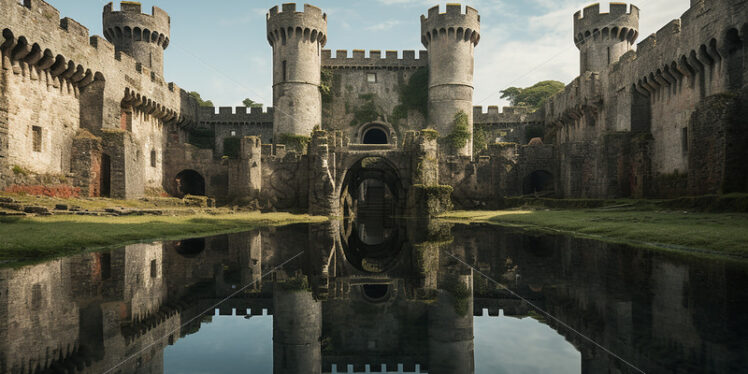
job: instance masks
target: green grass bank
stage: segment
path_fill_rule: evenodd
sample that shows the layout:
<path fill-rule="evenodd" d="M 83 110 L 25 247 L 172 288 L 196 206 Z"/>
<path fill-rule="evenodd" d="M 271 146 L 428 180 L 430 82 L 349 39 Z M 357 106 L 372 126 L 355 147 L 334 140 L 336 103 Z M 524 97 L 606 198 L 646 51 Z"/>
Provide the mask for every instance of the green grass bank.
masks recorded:
<path fill-rule="evenodd" d="M 241 212 L 233 214 L 198 213 L 190 215 L 166 216 L 93 216 L 59 215 L 44 217 L 0 217 L 0 263 L 9 263 L 30 262 L 67 255 L 85 250 L 147 241 L 172 240 L 237 232 L 247 231 L 264 226 L 319 222 L 327 221 L 326 217 L 280 213 Z"/>
<path fill-rule="evenodd" d="M 455 222 L 482 222 L 522 228 L 535 231 L 547 231 L 653 248 L 671 250 L 684 253 L 695 252 L 704 254 L 726 255 L 748 259 L 748 213 L 707 213 L 672 210 L 648 209 L 644 207 L 634 207 L 627 204 L 622 206 L 605 207 L 593 209 L 575 209 L 521 208 L 514 210 L 488 211 L 456 211 L 441 215 L 440 219 Z"/>

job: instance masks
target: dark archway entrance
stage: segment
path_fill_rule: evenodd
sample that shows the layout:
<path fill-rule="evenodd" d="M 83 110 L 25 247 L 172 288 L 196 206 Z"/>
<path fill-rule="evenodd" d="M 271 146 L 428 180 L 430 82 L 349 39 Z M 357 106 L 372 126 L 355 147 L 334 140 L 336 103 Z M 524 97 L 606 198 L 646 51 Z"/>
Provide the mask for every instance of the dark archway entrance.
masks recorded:
<path fill-rule="evenodd" d="M 205 196 L 205 181 L 202 175 L 193 170 L 184 170 L 176 176 L 175 180 L 177 188 L 177 194 L 180 198 L 186 195 Z"/>
<path fill-rule="evenodd" d="M 391 215 L 401 213 L 405 198 L 405 193 L 397 170 L 389 161 L 381 157 L 365 157 L 353 164 L 348 170 L 343 181 L 341 192 L 340 201 L 344 216 L 356 215 L 358 207 L 376 204 L 381 211 L 382 215 Z"/>
<path fill-rule="evenodd" d="M 111 160 L 110 156 L 106 154 L 102 154 L 101 158 L 100 175 L 100 197 L 111 197 Z"/>
<path fill-rule="evenodd" d="M 388 137 L 385 131 L 378 127 L 374 127 L 367 130 L 364 134 L 362 142 L 364 144 L 389 144 Z"/>
<path fill-rule="evenodd" d="M 552 174 L 550 172 L 543 170 L 536 170 L 526 177 L 524 182 L 523 191 L 524 195 L 533 194 L 539 194 L 546 195 L 554 193 L 554 183 Z"/>
<path fill-rule="evenodd" d="M 365 298 L 372 302 L 378 302 L 385 301 L 390 292 L 390 288 L 389 284 L 364 284 L 362 288 Z"/>
<path fill-rule="evenodd" d="M 184 257 L 191 258 L 195 257 L 204 251 L 206 246 L 206 242 L 205 238 L 198 238 L 196 239 L 188 239 L 174 242 L 176 252 Z"/>

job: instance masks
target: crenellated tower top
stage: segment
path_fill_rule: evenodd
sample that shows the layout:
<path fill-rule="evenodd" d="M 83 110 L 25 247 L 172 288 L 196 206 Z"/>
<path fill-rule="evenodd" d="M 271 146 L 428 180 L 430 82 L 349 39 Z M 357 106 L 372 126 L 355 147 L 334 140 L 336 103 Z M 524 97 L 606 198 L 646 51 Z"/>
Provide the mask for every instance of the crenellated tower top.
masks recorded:
<path fill-rule="evenodd" d="M 170 16 L 163 10 L 154 6 L 150 14 L 141 13 L 141 3 L 129 1 L 121 1 L 120 11 L 115 11 L 111 2 L 106 5 L 103 10 L 103 25 L 104 35 L 115 47 L 117 51 L 121 51 L 128 54 L 138 62 L 163 76 L 163 52 L 168 47 L 170 40 Z"/>
<path fill-rule="evenodd" d="M 272 7 L 266 15 L 267 23 L 268 41 L 272 47 L 277 42 L 285 43 L 286 38 L 302 37 L 309 42 L 318 41 L 323 48 L 326 43 L 327 37 L 327 15 L 319 8 L 305 3 L 303 12 L 296 12 L 296 3 L 287 3 L 281 5 L 280 12 L 278 6 Z"/>
<path fill-rule="evenodd" d="M 447 4 L 445 13 L 439 13 L 439 6 L 434 6 L 428 10 L 428 17 L 424 15 L 421 16 L 421 26 L 422 42 L 424 46 L 428 48 L 431 40 L 441 33 L 447 35 L 473 42 L 473 46 L 477 45 L 480 39 L 480 16 L 477 10 L 467 5 L 465 12 L 462 12 L 460 4 Z"/>
<path fill-rule="evenodd" d="M 632 49 L 634 43 L 638 36 L 639 16 L 639 8 L 633 5 L 629 6 L 624 3 L 610 3 L 610 13 L 600 13 L 600 4 L 593 4 L 574 14 L 574 43 L 580 51 L 580 74 L 590 71 L 597 72 L 603 71 L 610 65 L 618 61 L 622 55 Z"/>
<path fill-rule="evenodd" d="M 610 13 L 600 13 L 600 3 L 585 7 L 583 11 L 579 11 L 574 14 L 574 40 L 576 45 L 581 48 L 581 45 L 592 40 L 597 40 L 609 38 L 628 42 L 632 45 L 638 37 L 639 17 L 639 8 L 633 5 L 629 8 L 628 4 L 622 3 L 610 3 Z"/>

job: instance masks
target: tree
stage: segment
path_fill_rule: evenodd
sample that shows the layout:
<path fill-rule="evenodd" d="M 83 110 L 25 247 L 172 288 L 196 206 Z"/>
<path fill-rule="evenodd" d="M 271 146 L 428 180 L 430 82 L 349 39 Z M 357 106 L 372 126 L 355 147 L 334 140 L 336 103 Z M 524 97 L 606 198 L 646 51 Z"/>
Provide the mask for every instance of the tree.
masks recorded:
<path fill-rule="evenodd" d="M 202 99 L 200 94 L 195 91 L 193 91 L 188 94 L 191 96 L 196 100 L 199 106 L 204 107 L 214 107 L 214 105 L 210 99 L 206 101 Z"/>
<path fill-rule="evenodd" d="M 551 80 L 546 81 L 541 81 L 530 87 L 525 88 L 511 87 L 501 91 L 501 98 L 509 100 L 513 106 L 526 106 L 534 109 L 538 109 L 543 105 L 546 100 L 562 90 L 563 90 L 564 86 L 562 82 Z"/>
<path fill-rule="evenodd" d="M 252 108 L 262 108 L 264 104 L 256 102 L 248 98 L 246 98 L 241 102 L 243 103 L 245 107 Z"/>

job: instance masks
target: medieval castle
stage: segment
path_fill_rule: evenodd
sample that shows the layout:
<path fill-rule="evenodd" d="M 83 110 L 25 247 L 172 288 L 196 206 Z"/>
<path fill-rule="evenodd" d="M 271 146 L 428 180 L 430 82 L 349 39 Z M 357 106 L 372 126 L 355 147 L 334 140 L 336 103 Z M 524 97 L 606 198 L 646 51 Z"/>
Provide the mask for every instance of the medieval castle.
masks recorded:
<path fill-rule="evenodd" d="M 452 5 L 431 8 L 421 19 L 421 40 L 426 51 L 335 51 L 325 50 L 328 16 L 315 6 L 288 4 L 270 9 L 266 16 L 268 41 L 273 52 L 273 108 L 202 108 L 185 90 L 163 80 L 163 57 L 170 40 L 170 17 L 158 7 L 144 15 L 138 2 L 122 2 L 118 11 L 110 2 L 103 10 L 104 37 L 89 35 L 88 29 L 41 0 L 0 0 L 2 68 L 0 72 L 0 190 L 41 186 L 64 189 L 83 196 L 105 196 L 131 199 L 154 193 L 207 195 L 222 201 L 251 198 L 267 209 L 304 209 L 316 214 L 333 214 L 355 206 L 355 196 L 362 181 L 374 179 L 385 185 L 400 209 L 423 206 L 425 198 L 449 199 L 460 208 L 487 207 L 505 196 L 542 193 L 566 198 L 663 197 L 748 191 L 748 88 L 748 67 L 745 55 L 748 26 L 748 6 L 744 0 L 692 0 L 688 11 L 633 47 L 638 37 L 639 8 L 616 2 L 607 14 L 595 4 L 574 15 L 574 40 L 580 51 L 580 76 L 534 113 L 524 108 L 473 107 L 474 50 L 480 43 L 480 15 L 476 9 Z M 545 136 L 528 143 L 527 128 L 541 128 Z M 476 133 L 489 141 L 473 145 Z"/>

